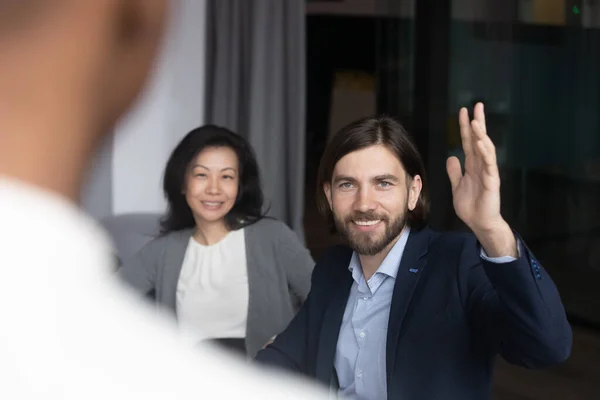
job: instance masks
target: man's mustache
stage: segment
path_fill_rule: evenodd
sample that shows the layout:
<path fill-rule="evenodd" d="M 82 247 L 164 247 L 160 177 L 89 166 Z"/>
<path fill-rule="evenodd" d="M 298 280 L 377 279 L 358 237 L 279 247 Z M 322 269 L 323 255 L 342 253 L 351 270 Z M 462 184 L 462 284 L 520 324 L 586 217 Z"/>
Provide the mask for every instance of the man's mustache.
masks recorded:
<path fill-rule="evenodd" d="M 387 221 L 387 218 L 384 216 L 371 211 L 367 212 L 355 212 L 353 213 L 345 219 L 345 222 L 348 223 L 354 221 L 362 222 L 363 221 L 369 221 L 378 220 Z"/>

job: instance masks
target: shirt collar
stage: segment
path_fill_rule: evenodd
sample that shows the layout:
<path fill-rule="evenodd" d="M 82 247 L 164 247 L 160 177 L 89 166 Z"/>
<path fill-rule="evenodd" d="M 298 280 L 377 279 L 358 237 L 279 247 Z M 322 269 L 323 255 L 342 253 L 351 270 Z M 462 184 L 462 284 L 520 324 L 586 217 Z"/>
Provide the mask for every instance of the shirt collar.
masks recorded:
<path fill-rule="evenodd" d="M 395 279 L 399 268 L 401 259 L 407 242 L 410 231 L 410 229 L 407 225 L 403 230 L 402 233 L 383 261 L 380 265 L 376 272 L 382 274 L 386 275 Z M 353 278 L 358 284 L 363 277 L 362 270 L 358 253 L 354 251 L 351 258 L 348 269 L 351 271 Z"/>

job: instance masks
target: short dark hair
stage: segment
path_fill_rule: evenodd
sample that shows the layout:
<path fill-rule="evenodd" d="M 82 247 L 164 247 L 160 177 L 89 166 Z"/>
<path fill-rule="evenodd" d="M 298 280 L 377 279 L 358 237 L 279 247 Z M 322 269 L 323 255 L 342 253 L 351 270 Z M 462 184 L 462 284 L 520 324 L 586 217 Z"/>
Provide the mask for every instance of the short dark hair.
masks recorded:
<path fill-rule="evenodd" d="M 235 230 L 259 220 L 265 216 L 262 212 L 264 198 L 260 183 L 259 170 L 254 152 L 247 140 L 225 128 L 213 125 L 205 125 L 191 131 L 180 141 L 171 154 L 165 168 L 163 182 L 163 191 L 168 203 L 168 210 L 161 222 L 161 233 L 165 234 L 174 231 L 195 227 L 195 221 L 191 210 L 182 191 L 185 184 L 186 173 L 193 159 L 204 149 L 214 147 L 228 147 L 236 153 L 239 164 L 239 181 L 238 194 L 234 206 L 225 217 L 225 221 L 229 229 Z"/>
<path fill-rule="evenodd" d="M 337 232 L 330 206 L 324 191 L 325 184 L 331 184 L 335 167 L 339 160 L 348 154 L 375 145 L 384 145 L 395 154 L 408 175 L 412 177 L 419 175 L 422 181 L 422 189 L 415 208 L 407 214 L 407 222 L 412 228 L 419 229 L 425 226 L 429 208 L 427 181 L 425 175 L 425 170 L 421 156 L 414 142 L 401 123 L 393 118 L 384 116 L 368 117 L 356 121 L 344 127 L 333 136 L 327 146 L 321 159 L 318 171 L 316 200 L 319 211 L 329 224 L 333 233 Z"/>
<path fill-rule="evenodd" d="M 55 2 L 40 0 L 0 0 L 0 34 L 10 33 L 12 37 L 15 29 L 21 29 L 26 28 L 39 21 L 35 20 L 39 17 L 52 6 L 56 6 Z"/>

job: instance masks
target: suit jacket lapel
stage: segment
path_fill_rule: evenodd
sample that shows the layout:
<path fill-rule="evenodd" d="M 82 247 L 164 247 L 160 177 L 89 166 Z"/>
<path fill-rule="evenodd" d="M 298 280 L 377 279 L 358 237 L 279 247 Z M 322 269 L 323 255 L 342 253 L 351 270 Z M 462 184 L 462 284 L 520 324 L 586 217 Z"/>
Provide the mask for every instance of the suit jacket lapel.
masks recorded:
<path fill-rule="evenodd" d="M 325 310 L 318 345 L 316 361 L 315 377 L 320 381 L 329 385 L 332 376 L 339 333 L 351 287 L 354 281 L 348 267 L 352 251 L 348 248 L 348 257 L 341 257 L 337 266 L 331 266 L 341 272 L 334 279 L 335 286 Z"/>
<path fill-rule="evenodd" d="M 393 293 L 388 324 L 386 351 L 386 365 L 388 388 L 391 378 L 395 361 L 396 349 L 404 317 L 408 307 L 414 290 L 422 271 L 426 264 L 426 259 L 427 247 L 431 232 L 427 227 L 419 231 L 411 231 L 402 257 L 397 275 Z"/>

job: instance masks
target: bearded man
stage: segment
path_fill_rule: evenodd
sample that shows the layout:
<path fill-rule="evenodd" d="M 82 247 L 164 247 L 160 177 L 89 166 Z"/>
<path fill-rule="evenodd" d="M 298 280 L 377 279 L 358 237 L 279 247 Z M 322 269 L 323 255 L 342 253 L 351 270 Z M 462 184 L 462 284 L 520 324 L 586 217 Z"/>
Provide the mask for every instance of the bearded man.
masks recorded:
<path fill-rule="evenodd" d="M 423 163 L 415 145 L 400 123 L 388 117 L 365 118 L 342 128 L 330 141 L 320 164 L 317 195 L 320 209 L 333 228 L 346 239 L 347 245 L 329 249 L 315 267 L 308 299 L 288 328 L 257 356 L 258 361 L 307 375 L 328 386 L 341 398 L 360 399 L 461 399 L 490 399 L 493 367 L 496 355 L 500 355 L 509 362 L 529 368 L 542 368 L 562 362 L 570 355 L 572 333 L 558 292 L 550 277 L 523 241 L 510 227 L 500 214 L 500 180 L 494 145 L 487 134 L 483 104 L 475 105 L 473 121 L 464 107 L 459 114 L 462 144 L 465 155 L 464 175 L 458 158 L 448 158 L 447 169 L 452 187 L 454 210 L 473 233 L 437 233 L 426 226 L 428 192 Z"/>

